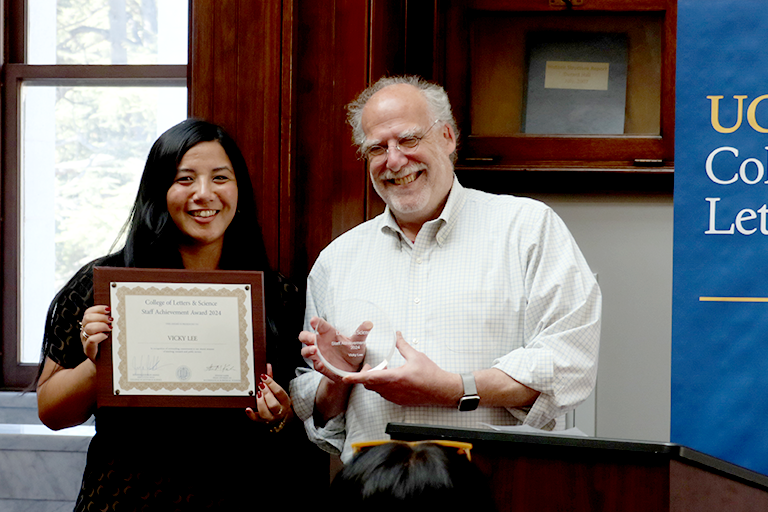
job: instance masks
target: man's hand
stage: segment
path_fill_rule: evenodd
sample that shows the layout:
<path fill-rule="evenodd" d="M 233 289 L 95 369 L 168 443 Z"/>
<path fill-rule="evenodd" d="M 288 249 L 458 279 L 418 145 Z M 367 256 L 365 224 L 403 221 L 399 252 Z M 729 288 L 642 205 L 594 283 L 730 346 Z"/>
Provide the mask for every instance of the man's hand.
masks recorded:
<path fill-rule="evenodd" d="M 331 365 L 340 370 L 348 372 L 356 372 L 361 369 L 366 353 L 366 339 L 373 326 L 371 322 L 363 322 L 349 338 L 341 334 L 330 324 L 324 320 L 314 316 L 310 321 L 310 326 L 314 328 L 317 332 L 302 331 L 299 335 L 299 340 L 305 345 L 302 349 L 301 353 L 303 357 L 312 360 L 315 370 L 334 381 L 339 382 L 341 377 L 327 368 L 318 354 L 318 350 L 322 352 L 322 357 Z"/>
<path fill-rule="evenodd" d="M 398 330 L 397 335 L 397 348 L 406 361 L 404 365 L 398 368 L 371 371 L 367 364 L 359 374 L 345 376 L 342 381 L 346 384 L 361 384 L 370 390 L 377 392 L 384 398 L 399 405 L 412 406 L 446 406 L 455 407 L 463 394 L 463 385 L 460 375 L 442 370 L 424 354 L 414 349 L 404 339 Z"/>

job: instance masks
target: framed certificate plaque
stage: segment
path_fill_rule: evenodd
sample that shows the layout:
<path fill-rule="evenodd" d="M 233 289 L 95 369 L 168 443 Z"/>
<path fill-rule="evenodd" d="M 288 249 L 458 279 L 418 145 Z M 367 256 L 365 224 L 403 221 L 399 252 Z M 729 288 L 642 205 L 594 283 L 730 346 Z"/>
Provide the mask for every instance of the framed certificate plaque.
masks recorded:
<path fill-rule="evenodd" d="M 266 369 L 263 273 L 250 271 L 213 271 L 95 267 L 94 272 L 94 304 L 109 304 L 113 319 L 111 335 L 100 344 L 97 360 L 97 407 L 254 407 L 259 377 Z"/>

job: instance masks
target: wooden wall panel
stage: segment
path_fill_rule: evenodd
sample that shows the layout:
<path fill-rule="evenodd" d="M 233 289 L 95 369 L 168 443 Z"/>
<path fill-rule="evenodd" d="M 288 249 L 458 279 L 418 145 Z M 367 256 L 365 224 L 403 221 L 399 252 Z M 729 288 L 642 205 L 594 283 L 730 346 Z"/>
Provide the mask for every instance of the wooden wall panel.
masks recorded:
<path fill-rule="evenodd" d="M 282 32 L 282 1 L 220 0 L 216 2 L 192 0 L 190 75 L 190 115 L 222 125 L 237 141 L 247 162 L 253 183 L 259 218 L 270 263 L 274 267 L 279 267 L 280 203 L 281 74 Z"/>
<path fill-rule="evenodd" d="M 216 26 L 215 3 L 202 0 L 192 0 L 190 11 L 189 54 L 188 62 L 190 66 L 188 78 L 189 111 L 190 115 L 205 119 L 209 119 L 212 115 L 214 98 L 212 77 L 215 69 L 215 44 L 214 33 Z"/>
<path fill-rule="evenodd" d="M 371 36 L 369 64 L 369 83 L 373 83 L 381 77 L 408 74 L 417 74 L 429 80 L 434 79 L 435 69 L 442 69 L 435 61 L 434 49 L 440 47 L 435 44 L 436 25 L 438 21 L 437 10 L 437 0 L 371 0 Z M 385 204 L 377 194 L 369 180 L 366 185 L 366 219 L 373 218 L 384 210 Z"/>
<path fill-rule="evenodd" d="M 331 240 L 364 220 L 366 175 L 363 164 L 357 159 L 351 143 L 351 133 L 345 122 L 345 106 L 367 85 L 368 18 L 368 3 L 357 0 L 297 0 L 296 5 L 296 63 L 294 69 L 296 93 L 296 129 L 295 166 L 297 217 L 294 274 L 305 276 L 319 253 Z"/>
<path fill-rule="evenodd" d="M 280 114 L 280 152 L 279 215 L 280 219 L 279 250 L 280 258 L 278 267 L 285 276 L 293 276 L 295 281 L 303 280 L 306 273 L 299 275 L 293 270 L 296 259 L 296 247 L 297 203 L 296 198 L 297 186 L 295 161 L 296 137 L 295 115 L 296 109 L 296 87 L 297 77 L 293 74 L 296 61 L 297 22 L 296 13 L 296 0 L 283 0 L 282 37 L 280 100 L 281 107 Z"/>
<path fill-rule="evenodd" d="M 368 66 L 369 84 L 373 84 L 382 77 L 405 74 L 405 54 L 407 7 L 407 0 L 371 0 L 371 29 L 370 54 Z M 377 194 L 368 178 L 366 185 L 366 219 L 373 218 L 384 210 L 385 204 Z"/>
<path fill-rule="evenodd" d="M 371 37 L 369 70 L 371 84 L 383 76 L 404 74 L 407 9 L 408 0 L 371 0 Z"/>
<path fill-rule="evenodd" d="M 239 69 L 237 77 L 238 87 L 237 103 L 238 107 L 237 131 L 239 140 L 253 151 L 254 166 L 250 169 L 258 206 L 263 235 L 272 266 L 276 268 L 279 264 L 280 203 L 280 149 L 281 145 L 280 112 L 282 16 L 281 1 L 260 2 L 246 1 L 242 2 L 238 19 Z"/>

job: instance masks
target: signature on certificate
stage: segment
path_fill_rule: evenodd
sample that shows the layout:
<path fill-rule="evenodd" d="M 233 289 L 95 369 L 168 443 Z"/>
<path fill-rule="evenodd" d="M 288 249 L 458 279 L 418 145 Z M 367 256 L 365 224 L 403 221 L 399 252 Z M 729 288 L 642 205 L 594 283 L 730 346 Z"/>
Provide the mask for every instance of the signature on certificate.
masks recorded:
<path fill-rule="evenodd" d="M 223 363 L 225 364 L 211 364 L 205 367 L 205 371 L 210 372 L 210 371 L 217 372 L 227 372 L 235 370 L 236 366 L 233 364 Z"/>
<path fill-rule="evenodd" d="M 133 357 L 131 366 L 133 379 L 154 378 L 159 377 L 160 369 L 169 365 L 166 364 L 161 364 L 161 360 L 159 356 L 142 356 L 138 357 Z"/>

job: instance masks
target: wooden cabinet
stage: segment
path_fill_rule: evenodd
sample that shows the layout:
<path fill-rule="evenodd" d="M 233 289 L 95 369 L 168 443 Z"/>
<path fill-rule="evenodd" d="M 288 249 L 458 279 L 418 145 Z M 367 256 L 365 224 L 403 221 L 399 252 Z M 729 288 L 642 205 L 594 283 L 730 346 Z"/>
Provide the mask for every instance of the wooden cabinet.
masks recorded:
<path fill-rule="evenodd" d="M 639 172 L 672 172 L 674 157 L 674 85 L 676 0 L 621 1 L 617 0 L 583 0 L 568 8 L 558 0 L 525 1 L 521 0 L 453 0 L 435 3 L 435 40 L 433 76 L 447 88 L 463 137 L 458 168 L 493 170 L 573 170 Z M 621 133 L 605 135 L 545 133 L 539 134 L 524 133 L 522 124 L 526 96 L 527 61 L 531 53 L 531 34 L 538 34 L 555 38 L 568 34 L 623 34 L 627 42 L 625 124 Z"/>

